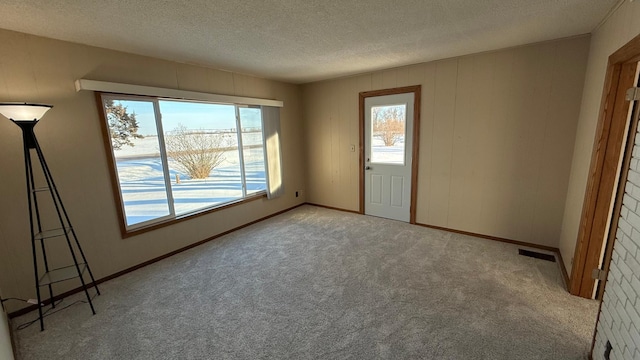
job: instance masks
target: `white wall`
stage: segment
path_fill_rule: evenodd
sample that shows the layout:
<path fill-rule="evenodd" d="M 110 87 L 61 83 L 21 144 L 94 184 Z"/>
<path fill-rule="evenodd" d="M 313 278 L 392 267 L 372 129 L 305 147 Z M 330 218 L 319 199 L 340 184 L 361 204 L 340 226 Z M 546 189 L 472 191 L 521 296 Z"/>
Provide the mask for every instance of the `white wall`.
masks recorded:
<path fill-rule="evenodd" d="M 96 277 L 101 278 L 255 220 L 304 202 L 304 197 L 295 198 L 295 190 L 304 187 L 304 170 L 302 149 L 301 98 L 299 86 L 238 74 L 140 56 L 8 31 L 0 29 L 0 43 L 10 50 L 11 56 L 0 56 L 0 101 L 26 101 L 53 104 L 54 108 L 47 113 L 35 130 L 75 229 Z M 261 199 L 125 239 L 121 237 L 112 186 L 94 94 L 88 91 L 76 93 L 73 82 L 80 78 L 243 96 L 283 100 L 285 105 L 281 112 L 284 180 L 285 193 L 283 197 L 271 200 Z M 0 285 L 7 297 L 35 298 L 22 148 L 21 130 L 3 117 L 0 122 L 0 232 Z M 57 288 L 57 292 L 80 285 L 71 281 Z M 50 264 L 57 261 L 49 258 Z M 16 310 L 15 304 L 9 311 Z"/>
<path fill-rule="evenodd" d="M 359 210 L 359 152 L 350 152 L 350 145 L 359 143 L 358 114 L 358 93 L 365 91 L 421 84 L 422 88 L 417 213 L 417 223 L 438 226 L 554 247 L 558 246 L 572 154 L 590 38 L 583 36 L 381 71 L 362 75 L 303 85 L 303 97 L 307 144 L 307 200 L 313 203 L 351 210 Z"/>
<path fill-rule="evenodd" d="M 633 2 L 625 1 L 621 5 L 603 25 L 592 34 L 586 75 L 573 155 L 568 189 L 559 246 L 567 269 L 570 275 L 576 243 L 593 147 L 608 59 L 610 55 L 640 33 L 640 1 Z"/>

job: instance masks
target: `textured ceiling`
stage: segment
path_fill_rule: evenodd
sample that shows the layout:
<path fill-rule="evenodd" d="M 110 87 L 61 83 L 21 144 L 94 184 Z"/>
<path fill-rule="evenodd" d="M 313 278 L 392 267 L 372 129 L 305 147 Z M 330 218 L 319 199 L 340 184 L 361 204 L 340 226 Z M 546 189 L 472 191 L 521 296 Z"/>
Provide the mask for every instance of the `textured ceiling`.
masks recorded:
<path fill-rule="evenodd" d="M 147 0 L 0 0 L 0 27 L 12 30 L 133 53 L 246 73 L 268 78 L 300 83 L 491 50 L 588 33 L 594 29 L 619 0 L 363 0 L 359 1 L 317 0 L 275 0 L 253 1 L 213 0 L 183 0 L 169 1 Z"/>

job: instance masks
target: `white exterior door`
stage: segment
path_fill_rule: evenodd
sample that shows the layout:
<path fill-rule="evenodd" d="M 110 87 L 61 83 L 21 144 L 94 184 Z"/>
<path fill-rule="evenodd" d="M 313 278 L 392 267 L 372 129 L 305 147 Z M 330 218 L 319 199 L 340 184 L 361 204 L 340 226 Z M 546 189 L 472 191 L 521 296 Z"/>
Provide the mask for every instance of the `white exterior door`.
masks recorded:
<path fill-rule="evenodd" d="M 414 110 L 414 93 L 405 93 L 401 94 L 370 97 L 365 98 L 364 111 L 365 118 L 364 145 L 364 161 L 365 169 L 364 202 L 365 214 L 409 222 L 410 218 L 411 194 L 412 142 Z"/>

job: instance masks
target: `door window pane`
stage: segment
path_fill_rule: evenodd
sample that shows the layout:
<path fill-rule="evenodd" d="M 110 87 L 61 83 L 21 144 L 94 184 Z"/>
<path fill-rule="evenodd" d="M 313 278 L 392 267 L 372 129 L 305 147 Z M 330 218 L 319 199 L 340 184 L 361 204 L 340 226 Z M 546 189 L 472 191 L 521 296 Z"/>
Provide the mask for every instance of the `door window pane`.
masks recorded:
<path fill-rule="evenodd" d="M 243 198 L 235 115 L 235 106 L 192 102 L 160 100 L 159 104 L 162 115 L 162 123 L 169 168 L 175 211 L 177 215 L 184 214 L 234 200 Z"/>
<path fill-rule="evenodd" d="M 266 189 L 265 161 L 264 156 L 264 148 L 262 130 L 262 112 L 260 108 L 244 108 L 239 108 L 239 110 L 245 171 L 246 187 L 246 191 L 247 195 L 262 191 Z"/>
<path fill-rule="evenodd" d="M 406 118 L 406 104 L 400 104 L 399 105 L 373 106 L 371 109 L 372 128 L 370 141 L 371 147 L 371 163 L 394 164 L 405 164 L 405 140 Z"/>
<path fill-rule="evenodd" d="M 126 223 L 129 226 L 170 215 L 169 197 L 166 188 L 153 102 L 149 101 L 127 100 L 112 100 L 106 97 L 103 102 L 116 166 Z"/>

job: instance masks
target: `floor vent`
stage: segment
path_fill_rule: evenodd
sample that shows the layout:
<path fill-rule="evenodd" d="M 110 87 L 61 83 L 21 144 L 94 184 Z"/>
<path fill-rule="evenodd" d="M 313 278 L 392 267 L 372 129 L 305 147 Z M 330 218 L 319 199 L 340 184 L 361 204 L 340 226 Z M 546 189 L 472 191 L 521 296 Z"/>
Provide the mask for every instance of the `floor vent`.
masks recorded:
<path fill-rule="evenodd" d="M 518 249 L 519 255 L 521 255 L 535 258 L 553 262 L 557 262 L 554 255 L 546 254 L 534 251 L 526 250 L 522 249 Z"/>

